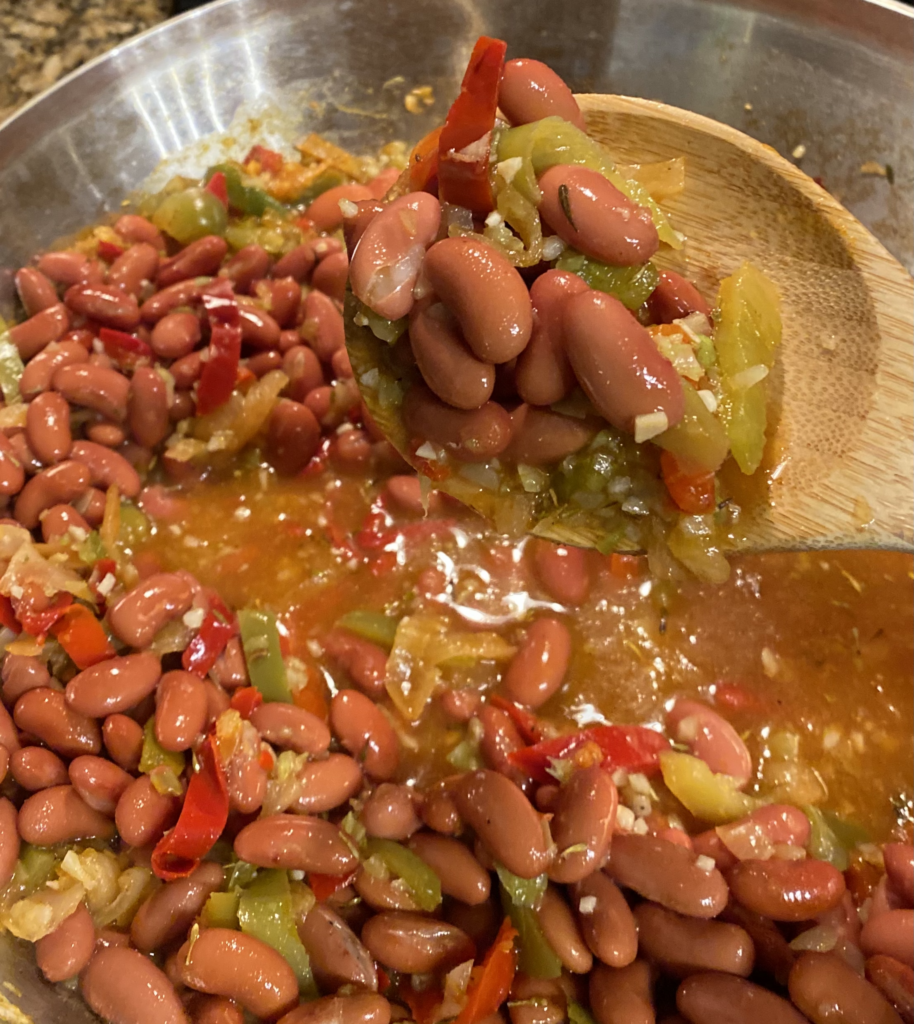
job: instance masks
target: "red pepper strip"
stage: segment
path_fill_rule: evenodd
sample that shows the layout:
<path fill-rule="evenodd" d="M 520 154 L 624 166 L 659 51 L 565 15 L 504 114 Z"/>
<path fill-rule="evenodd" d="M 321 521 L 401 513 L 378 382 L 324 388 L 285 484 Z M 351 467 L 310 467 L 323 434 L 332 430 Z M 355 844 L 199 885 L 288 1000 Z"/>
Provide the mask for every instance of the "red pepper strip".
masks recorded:
<path fill-rule="evenodd" d="M 211 330 L 208 359 L 203 365 L 197 392 L 196 409 L 198 415 L 205 415 L 220 407 L 228 401 L 236 385 L 241 352 L 242 333 L 239 323 L 239 310 L 230 282 L 224 278 L 207 287 L 202 296 L 204 306 L 210 319 Z"/>
<path fill-rule="evenodd" d="M 245 719 L 249 719 L 256 708 L 263 703 L 263 697 L 259 690 L 254 687 L 243 687 L 234 691 L 230 701 L 230 707 L 236 711 Z"/>
<path fill-rule="evenodd" d="M 462 83 L 460 93 L 449 110 L 439 141 L 438 172 L 439 197 L 442 201 L 469 208 L 476 216 L 484 216 L 493 210 L 494 204 L 489 177 L 489 141 L 487 137 L 494 125 L 506 49 L 504 41 L 481 36 L 474 47 Z M 461 151 L 479 142 L 479 150 L 471 157 Z"/>
<path fill-rule="evenodd" d="M 410 191 L 430 191 L 438 172 L 438 157 L 439 141 L 444 126 L 440 126 L 427 134 L 416 145 L 411 152 L 408 163 L 409 173 Z"/>
<path fill-rule="evenodd" d="M 22 627 L 16 618 L 15 612 L 10 598 L 5 595 L 0 595 L 0 624 L 18 635 L 22 631 Z"/>
<path fill-rule="evenodd" d="M 182 668 L 202 678 L 206 676 L 224 650 L 230 639 L 239 633 L 237 619 L 216 594 L 210 596 L 209 609 L 196 635 L 182 654 Z"/>
<path fill-rule="evenodd" d="M 51 628 L 51 633 L 55 636 L 78 669 L 82 670 L 107 659 L 115 657 L 116 652 L 101 624 L 89 608 L 81 604 L 75 603 L 67 608 L 61 617 Z"/>
<path fill-rule="evenodd" d="M 102 342 L 106 354 L 123 369 L 133 369 L 143 360 L 151 361 L 152 355 L 152 348 L 143 340 L 123 331 L 102 327 L 98 331 L 99 338 Z"/>
<path fill-rule="evenodd" d="M 308 873 L 308 879 L 309 885 L 317 901 L 324 902 L 335 893 L 349 884 L 355 877 L 357 872 L 353 872 L 347 875 L 338 876 L 315 873 Z"/>
<path fill-rule="evenodd" d="M 412 982 L 409 977 L 402 977 L 398 988 L 399 996 L 407 1005 L 411 1012 L 411 1017 L 415 1024 L 430 1024 L 437 1020 L 437 1012 L 443 1001 L 443 991 L 439 984 L 435 983 L 426 988 L 417 990 L 413 988 Z"/>
<path fill-rule="evenodd" d="M 214 195 L 227 209 L 229 206 L 229 202 L 226 177 L 223 172 L 217 171 L 212 176 L 209 181 L 205 186 L 205 190 Z"/>
<path fill-rule="evenodd" d="M 103 240 L 99 240 L 97 248 L 97 256 L 101 259 L 107 262 L 112 262 L 126 251 L 123 247 L 109 241 Z"/>
<path fill-rule="evenodd" d="M 456 1019 L 455 1024 L 476 1024 L 496 1013 L 509 994 L 516 971 L 516 955 L 514 949 L 514 940 L 518 934 L 506 916 L 501 926 L 494 942 L 487 953 L 482 965 L 473 969 L 466 1002 Z"/>
<path fill-rule="evenodd" d="M 651 773 L 659 769 L 658 753 L 669 748 L 669 741 L 656 731 L 640 726 L 607 725 L 592 727 L 570 735 L 562 736 L 508 754 L 508 761 L 537 781 L 547 783 L 556 781 L 547 771 L 554 760 L 574 760 L 574 754 L 587 744 L 595 744 L 604 755 L 600 766 L 609 771 L 621 768 L 631 771 Z"/>
<path fill-rule="evenodd" d="M 284 163 L 284 159 L 280 153 L 276 152 L 258 144 L 253 146 L 242 163 L 246 164 L 255 159 L 260 165 L 262 169 L 272 173 L 278 173 L 282 170 Z"/>
<path fill-rule="evenodd" d="M 63 615 L 68 607 L 73 604 L 73 597 L 68 593 L 58 593 L 50 604 L 38 610 L 32 610 L 30 606 L 32 602 L 27 599 L 23 599 L 18 602 L 13 601 L 13 606 L 20 624 L 25 632 L 39 639 L 43 638 L 51 628 Z"/>
<path fill-rule="evenodd" d="M 529 710 L 499 695 L 493 695 L 488 698 L 488 703 L 506 712 L 515 724 L 522 738 L 526 743 L 535 744 L 541 739 L 543 728 L 539 719 Z"/>
<path fill-rule="evenodd" d="M 660 460 L 662 478 L 673 501 L 681 511 L 696 515 L 713 511 L 716 503 L 715 486 L 715 472 L 699 470 L 691 473 L 687 467 L 683 467 L 670 452 L 662 451 Z"/>
<path fill-rule="evenodd" d="M 156 876 L 165 881 L 188 877 L 222 834 L 228 818 L 229 802 L 225 773 L 214 746 L 213 737 L 207 736 L 197 751 L 198 770 L 191 776 L 179 818 L 174 828 L 158 842 L 152 854 L 151 865 Z"/>

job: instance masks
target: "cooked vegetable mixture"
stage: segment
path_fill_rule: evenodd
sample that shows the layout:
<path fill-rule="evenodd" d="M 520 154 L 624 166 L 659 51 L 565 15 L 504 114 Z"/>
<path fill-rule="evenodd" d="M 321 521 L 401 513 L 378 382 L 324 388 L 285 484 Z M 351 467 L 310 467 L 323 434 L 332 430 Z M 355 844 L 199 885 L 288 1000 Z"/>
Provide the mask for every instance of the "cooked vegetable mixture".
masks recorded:
<path fill-rule="evenodd" d="M 413 191 L 376 210 L 407 165 L 400 146 L 361 160 L 312 135 L 294 161 L 262 147 L 166 191 L 15 272 L 22 314 L 0 331 L 0 489 L 7 515 L 0 524 L 0 927 L 31 944 L 47 982 L 72 987 L 110 1024 L 390 1024 L 653 1024 L 914 1023 L 914 793 L 912 789 L 912 559 L 884 553 L 741 557 L 726 583 L 697 565 L 714 546 L 715 514 L 695 503 L 717 497 L 710 450 L 753 470 L 764 442 L 764 373 L 776 344 L 776 302 L 758 270 L 736 267 L 714 313 L 669 305 L 693 292 L 642 263 L 618 263 L 563 236 L 543 235 L 552 170 L 574 166 L 630 190 L 632 235 L 679 242 L 653 201 L 619 176 L 587 139 L 572 95 L 543 64 L 503 60 L 503 46 L 482 40 L 441 136 L 421 142 L 407 164 Z M 630 552 L 585 550 L 503 535 L 434 486 L 433 474 L 461 461 L 429 437 L 428 476 L 412 472 L 363 406 L 344 343 L 342 308 L 349 266 L 344 235 L 377 223 L 403 198 L 401 225 L 419 225 L 435 201 L 453 230 L 417 255 L 417 274 L 433 278 L 437 246 L 513 254 L 510 268 L 556 262 L 523 294 L 576 303 L 585 326 L 606 311 L 643 341 L 641 323 L 618 309 L 650 309 L 651 360 L 665 361 L 665 429 L 644 441 L 643 406 L 598 403 L 580 362 L 543 343 L 556 375 L 515 370 L 523 402 L 512 411 L 512 445 L 554 440 L 556 417 L 593 432 L 558 464 L 498 457 L 532 495 L 543 480 L 621 507 L 663 487 L 683 514 L 656 527 L 694 575 L 654 572 L 639 533 Z M 408 325 L 381 308 L 361 312 L 387 344 L 427 317 L 429 337 L 465 345 L 469 321 L 420 297 Z M 445 373 L 434 386 L 416 354 L 426 385 L 377 376 L 393 403 L 421 400 L 439 419 L 464 412 L 436 389 L 467 383 Z M 588 231 L 574 175 L 555 180 L 554 200 L 578 235 Z M 474 132 L 497 104 L 510 123 L 481 142 Z M 560 377 L 568 393 L 544 397 Z"/>

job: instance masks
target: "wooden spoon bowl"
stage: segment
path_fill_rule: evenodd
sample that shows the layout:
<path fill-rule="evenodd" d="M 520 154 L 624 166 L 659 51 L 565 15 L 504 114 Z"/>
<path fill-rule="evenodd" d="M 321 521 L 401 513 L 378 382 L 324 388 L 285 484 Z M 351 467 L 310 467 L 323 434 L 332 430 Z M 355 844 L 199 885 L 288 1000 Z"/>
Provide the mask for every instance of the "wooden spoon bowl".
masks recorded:
<path fill-rule="evenodd" d="M 730 459 L 723 470 L 725 487 L 742 509 L 732 550 L 870 547 L 911 551 L 914 546 L 914 281 L 884 247 L 825 190 L 774 150 L 736 130 L 699 115 L 648 100 L 608 95 L 579 95 L 589 132 L 621 163 L 637 164 L 685 156 L 685 191 L 662 204 L 687 241 L 681 252 L 664 249 L 654 258 L 658 266 L 685 272 L 707 296 L 715 296 L 719 282 L 749 258 L 776 284 L 782 299 L 783 342 L 770 382 L 769 441 L 762 467 L 752 478 L 743 477 Z M 517 503 L 458 475 L 435 484 L 510 531 L 520 529 L 567 544 L 595 546 L 603 527 L 580 514 L 572 521 L 519 514 Z M 346 310 L 347 343 L 357 379 L 389 358 L 386 344 L 352 321 L 357 305 L 350 295 Z M 396 409 L 380 400 L 371 376 L 359 384 L 369 409 L 383 431 L 408 461 L 417 464 Z"/>

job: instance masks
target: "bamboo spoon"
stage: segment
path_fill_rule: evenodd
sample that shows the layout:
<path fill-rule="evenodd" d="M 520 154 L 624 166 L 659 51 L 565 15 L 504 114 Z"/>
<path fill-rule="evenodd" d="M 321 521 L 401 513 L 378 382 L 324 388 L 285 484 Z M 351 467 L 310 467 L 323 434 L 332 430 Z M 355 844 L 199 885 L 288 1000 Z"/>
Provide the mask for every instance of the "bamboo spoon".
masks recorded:
<path fill-rule="evenodd" d="M 687 271 L 707 297 L 716 295 L 718 283 L 749 258 L 778 286 L 782 301 L 783 339 L 770 387 L 769 440 L 762 468 L 751 478 L 743 478 L 729 460 L 724 481 L 743 509 L 731 549 L 748 551 L 862 547 L 914 550 L 914 281 L 883 246 L 825 190 L 770 148 L 736 130 L 699 115 L 648 100 L 607 95 L 577 96 L 591 135 L 603 143 L 619 162 L 634 164 L 685 156 L 686 190 L 663 205 L 675 226 L 688 237 L 682 253 L 664 250 L 655 258 L 659 266 Z M 518 523 L 505 516 L 506 499 L 454 474 L 436 485 L 506 528 L 517 528 L 567 544 L 594 547 L 603 531 L 582 514 L 572 523 L 554 517 Z M 347 345 L 357 378 L 377 364 L 381 345 L 368 329 L 353 324 L 355 304 L 350 295 L 346 312 Z M 380 405 L 376 389 L 360 385 L 368 408 L 390 441 L 409 460 L 408 439 L 397 413 Z"/>

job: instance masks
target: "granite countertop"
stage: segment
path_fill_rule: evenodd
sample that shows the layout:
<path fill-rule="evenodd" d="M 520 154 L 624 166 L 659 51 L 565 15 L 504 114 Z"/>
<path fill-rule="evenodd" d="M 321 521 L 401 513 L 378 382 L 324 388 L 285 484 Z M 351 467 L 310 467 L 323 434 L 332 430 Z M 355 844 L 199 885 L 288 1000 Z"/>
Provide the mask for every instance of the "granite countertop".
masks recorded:
<path fill-rule="evenodd" d="M 172 7 L 171 0 L 0 0 L 0 123 L 21 106 L 81 64 L 100 55 L 124 40 L 166 19 Z"/>

